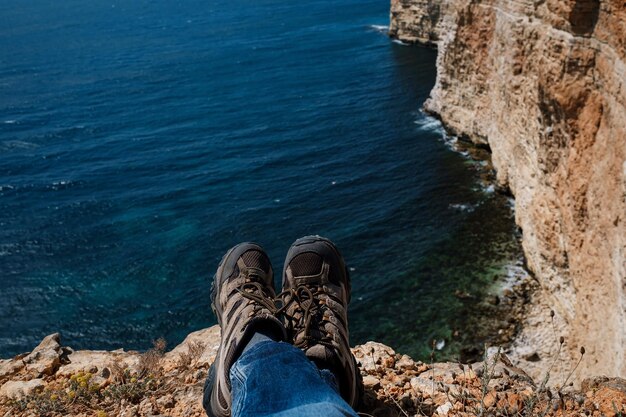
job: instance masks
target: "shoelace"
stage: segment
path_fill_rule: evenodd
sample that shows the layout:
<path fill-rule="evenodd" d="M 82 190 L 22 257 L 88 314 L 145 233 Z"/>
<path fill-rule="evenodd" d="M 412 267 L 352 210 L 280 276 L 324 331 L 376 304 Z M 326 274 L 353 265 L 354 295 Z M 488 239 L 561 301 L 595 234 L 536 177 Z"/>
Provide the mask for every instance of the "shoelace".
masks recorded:
<path fill-rule="evenodd" d="M 302 285 L 295 288 L 284 291 L 277 296 L 277 300 L 281 301 L 283 306 L 277 310 L 277 314 L 283 314 L 290 323 L 294 333 L 294 346 L 302 349 L 306 349 L 316 344 L 321 344 L 333 348 L 332 338 L 322 323 L 329 321 L 327 314 L 330 314 L 329 308 L 325 307 L 325 302 L 318 297 L 323 294 L 322 287 L 317 286 L 312 289 L 305 285 Z M 322 338 L 311 335 L 312 325 L 315 325 L 315 330 L 323 334 Z M 286 313 L 293 304 L 297 304 L 291 314 Z M 303 333 L 305 334 L 298 341 L 298 336 Z M 295 317 L 299 312 L 300 316 L 299 320 Z"/>
<path fill-rule="evenodd" d="M 274 299 L 267 289 L 262 283 L 263 278 L 258 272 L 247 270 L 246 275 L 245 282 L 236 289 L 242 296 L 254 302 L 254 315 L 262 308 L 265 308 L 275 315 L 277 310 Z"/>

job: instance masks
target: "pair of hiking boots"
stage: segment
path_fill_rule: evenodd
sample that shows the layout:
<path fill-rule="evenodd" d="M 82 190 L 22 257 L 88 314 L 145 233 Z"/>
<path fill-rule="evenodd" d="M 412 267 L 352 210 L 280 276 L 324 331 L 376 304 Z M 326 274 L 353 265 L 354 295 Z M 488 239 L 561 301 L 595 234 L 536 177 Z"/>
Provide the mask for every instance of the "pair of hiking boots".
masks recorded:
<path fill-rule="evenodd" d="M 254 333 L 261 328 L 274 334 L 282 341 L 290 343 L 299 348 L 321 369 L 329 369 L 337 377 L 341 395 L 348 404 L 354 408 L 358 406 L 362 390 L 361 377 L 354 358 L 350 350 L 347 320 L 347 309 L 350 298 L 350 283 L 349 274 L 342 256 L 331 240 L 316 236 L 307 236 L 296 241 L 289 250 L 284 265 L 282 291 L 277 297 L 274 287 L 272 266 L 267 255 L 259 245 L 252 243 L 242 243 L 229 250 L 223 258 L 215 275 L 211 291 L 212 307 L 222 331 L 222 341 L 206 382 L 204 407 L 209 417 L 226 417 L 230 416 L 231 394 L 230 369 Z"/>

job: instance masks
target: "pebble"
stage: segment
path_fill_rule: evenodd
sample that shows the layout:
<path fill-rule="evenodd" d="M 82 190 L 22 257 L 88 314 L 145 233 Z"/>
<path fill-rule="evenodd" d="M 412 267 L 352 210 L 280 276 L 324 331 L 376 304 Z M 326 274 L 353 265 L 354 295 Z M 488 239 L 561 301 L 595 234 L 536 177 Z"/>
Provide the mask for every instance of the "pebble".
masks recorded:
<path fill-rule="evenodd" d="M 363 383 L 365 387 L 369 387 L 375 389 L 380 388 L 380 380 L 377 378 L 371 375 L 366 375 L 363 379 Z"/>
<path fill-rule="evenodd" d="M 444 403 L 446 404 L 441 405 L 436 409 L 436 413 L 443 416 L 447 415 L 450 410 L 454 406 L 449 402 Z"/>

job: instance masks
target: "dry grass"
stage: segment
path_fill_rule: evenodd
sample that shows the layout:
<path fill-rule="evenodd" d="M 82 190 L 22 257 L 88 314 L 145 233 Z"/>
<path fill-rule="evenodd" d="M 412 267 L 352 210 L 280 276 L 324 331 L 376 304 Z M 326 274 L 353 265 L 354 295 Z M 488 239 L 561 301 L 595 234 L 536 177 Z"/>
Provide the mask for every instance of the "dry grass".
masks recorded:
<path fill-rule="evenodd" d="M 144 377 L 147 375 L 160 375 L 162 371 L 161 366 L 161 360 L 167 346 L 165 339 L 161 338 L 153 341 L 153 347 L 140 356 L 139 367 L 139 371 L 140 377 Z"/>
<path fill-rule="evenodd" d="M 178 363 L 179 369 L 182 371 L 193 369 L 204 352 L 206 347 L 205 343 L 199 342 L 191 342 L 188 346 L 188 350 L 180 355 Z"/>

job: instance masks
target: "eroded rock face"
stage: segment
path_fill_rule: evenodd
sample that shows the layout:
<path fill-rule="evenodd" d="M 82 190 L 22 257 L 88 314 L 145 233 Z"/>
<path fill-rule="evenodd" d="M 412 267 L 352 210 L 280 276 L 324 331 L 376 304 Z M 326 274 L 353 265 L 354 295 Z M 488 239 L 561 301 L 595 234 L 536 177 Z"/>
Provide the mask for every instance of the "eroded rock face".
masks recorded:
<path fill-rule="evenodd" d="M 425 108 L 439 117 L 453 133 L 490 146 L 499 184 L 510 187 L 516 199 L 516 221 L 523 231 L 523 246 L 530 270 L 534 272 L 542 287 L 537 309 L 531 311 L 528 324 L 518 340 L 518 347 L 532 346 L 541 358 L 551 359 L 557 350 L 559 335 L 567 338 L 563 350 L 569 358 L 557 362 L 556 373 L 566 373 L 578 357 L 579 346 L 586 346 L 587 353 L 575 376 L 589 374 L 626 375 L 626 125 L 626 2 L 614 0 L 554 0 L 540 1 L 472 0 L 454 1 L 392 0 L 390 33 L 404 41 L 437 42 L 439 52 L 437 61 L 438 79 Z M 535 378 L 547 367 L 545 361 L 528 364 Z M 549 314 L 550 309 L 555 310 L 555 336 Z"/>
<path fill-rule="evenodd" d="M 450 11 L 453 7 L 453 2 L 425 0 L 395 0 L 391 2 L 391 18 L 389 31 L 390 35 L 408 42 L 418 42 L 435 46 L 440 39 L 441 34 L 445 33 L 445 27 L 454 23 L 446 21 L 455 15 Z"/>

